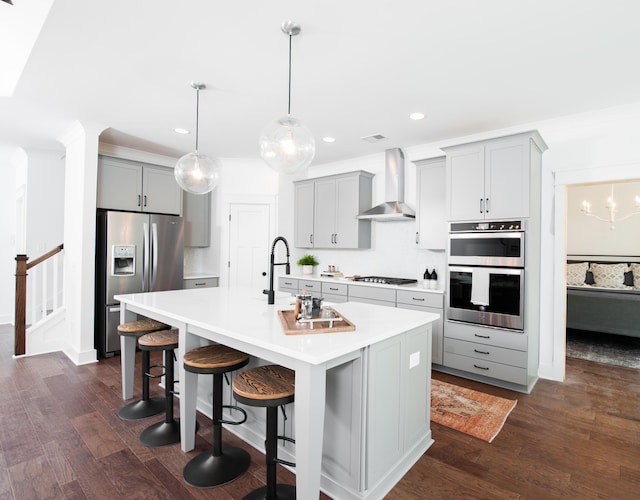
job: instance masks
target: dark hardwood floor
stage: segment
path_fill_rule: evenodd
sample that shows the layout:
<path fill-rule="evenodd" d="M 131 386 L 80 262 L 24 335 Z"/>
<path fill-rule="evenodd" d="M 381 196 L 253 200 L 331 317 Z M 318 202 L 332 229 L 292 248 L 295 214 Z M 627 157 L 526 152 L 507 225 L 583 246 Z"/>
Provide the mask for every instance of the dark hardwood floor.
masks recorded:
<path fill-rule="evenodd" d="M 89 498 L 239 499 L 264 481 L 263 455 L 225 431 L 224 440 L 246 448 L 253 458 L 249 471 L 241 478 L 220 488 L 201 490 L 187 486 L 182 479 L 182 468 L 195 454 L 211 446 L 211 421 L 199 414 L 200 430 L 196 439 L 196 451 L 184 454 L 178 446 L 150 449 L 138 444 L 138 433 L 155 419 L 127 423 L 116 416 L 121 405 L 119 357 L 76 368 L 61 352 L 13 360 L 13 328 L 0 325 L 0 499 Z M 386 498 L 392 499 L 509 498 L 535 499 L 574 498 L 640 499 L 640 371 L 569 358 L 565 384 L 541 380 L 529 396 L 436 373 L 433 377 L 519 401 L 500 434 L 490 444 L 432 423 L 435 443 Z M 295 475 L 279 468 L 279 481 L 295 483 Z"/>

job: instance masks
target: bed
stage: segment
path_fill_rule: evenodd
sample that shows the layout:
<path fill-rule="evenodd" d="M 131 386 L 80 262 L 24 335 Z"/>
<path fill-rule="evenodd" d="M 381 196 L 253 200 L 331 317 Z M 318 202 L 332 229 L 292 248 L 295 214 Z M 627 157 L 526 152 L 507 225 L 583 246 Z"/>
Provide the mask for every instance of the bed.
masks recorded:
<path fill-rule="evenodd" d="M 640 337 L 640 257 L 571 255 L 567 257 L 566 275 L 567 291 L 567 311 L 566 324 L 567 328 L 636 337 Z"/>

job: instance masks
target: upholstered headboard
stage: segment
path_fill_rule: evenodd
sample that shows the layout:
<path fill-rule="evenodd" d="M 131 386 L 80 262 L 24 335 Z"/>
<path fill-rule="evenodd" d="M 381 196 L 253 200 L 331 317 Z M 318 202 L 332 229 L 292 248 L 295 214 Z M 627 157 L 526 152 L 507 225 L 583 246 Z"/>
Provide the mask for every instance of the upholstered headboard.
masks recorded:
<path fill-rule="evenodd" d="M 614 256 L 592 255 L 567 255 L 566 282 L 568 286 L 578 286 L 616 289 L 640 289 L 640 256 Z"/>

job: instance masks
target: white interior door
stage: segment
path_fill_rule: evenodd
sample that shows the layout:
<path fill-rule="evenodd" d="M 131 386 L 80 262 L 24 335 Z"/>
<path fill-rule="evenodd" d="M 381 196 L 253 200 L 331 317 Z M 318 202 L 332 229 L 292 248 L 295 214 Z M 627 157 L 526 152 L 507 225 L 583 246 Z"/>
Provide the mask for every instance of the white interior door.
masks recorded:
<path fill-rule="evenodd" d="M 238 204 L 230 204 L 229 236 L 229 285 L 264 289 L 268 288 L 268 276 L 263 276 L 269 269 L 270 206 L 266 204 Z"/>

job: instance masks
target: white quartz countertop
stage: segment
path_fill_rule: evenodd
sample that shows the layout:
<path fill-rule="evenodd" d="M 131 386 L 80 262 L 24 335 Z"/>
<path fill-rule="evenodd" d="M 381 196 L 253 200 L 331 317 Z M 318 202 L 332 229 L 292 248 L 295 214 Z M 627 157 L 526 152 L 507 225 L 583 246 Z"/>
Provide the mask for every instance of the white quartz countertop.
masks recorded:
<path fill-rule="evenodd" d="M 267 305 L 267 297 L 259 290 L 244 288 L 204 288 L 120 295 L 114 297 L 135 311 L 152 311 L 162 316 L 173 326 L 186 323 L 188 331 L 190 326 L 203 331 L 209 331 L 260 347 L 278 352 L 312 364 L 323 363 L 437 320 L 439 315 L 431 313 L 353 302 L 333 305 L 334 309 L 355 324 L 355 331 L 349 332 L 285 335 L 277 310 L 293 309 L 292 298 L 289 294 L 276 292 L 276 305 Z"/>
<path fill-rule="evenodd" d="M 367 286 L 385 288 L 400 290 L 408 290 L 440 294 L 444 294 L 444 289 L 440 288 L 434 289 L 424 288 L 420 280 L 416 283 L 407 285 L 395 285 L 374 283 L 362 281 L 355 281 L 351 278 L 339 277 L 327 277 L 316 275 L 280 275 L 280 277 L 289 277 L 300 280 L 342 283 L 352 285 Z"/>

